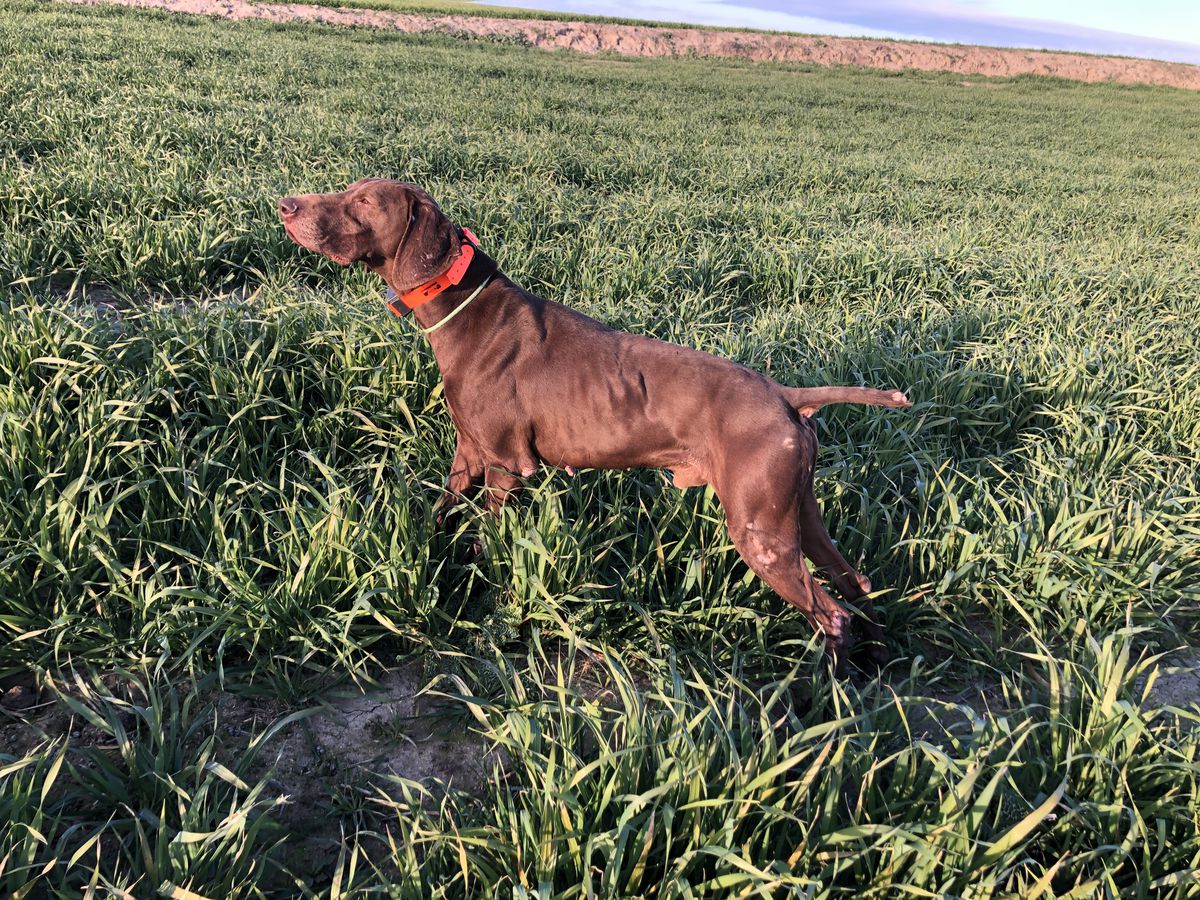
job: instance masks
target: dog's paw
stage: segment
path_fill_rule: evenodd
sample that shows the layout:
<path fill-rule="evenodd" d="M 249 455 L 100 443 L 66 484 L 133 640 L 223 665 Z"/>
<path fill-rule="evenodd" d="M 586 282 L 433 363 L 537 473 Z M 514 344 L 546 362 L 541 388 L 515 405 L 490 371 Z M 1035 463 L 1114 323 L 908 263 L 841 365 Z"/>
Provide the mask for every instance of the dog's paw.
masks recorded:
<path fill-rule="evenodd" d="M 823 628 L 825 635 L 825 652 L 833 664 L 834 673 L 838 678 L 848 674 L 848 664 L 853 641 L 851 635 L 851 623 L 849 614 L 841 613 L 828 622 L 824 623 Z"/>
<path fill-rule="evenodd" d="M 855 661 L 861 665 L 865 663 L 880 668 L 884 667 L 890 660 L 889 652 L 884 644 L 876 640 L 863 640 L 856 644 L 852 651 Z"/>

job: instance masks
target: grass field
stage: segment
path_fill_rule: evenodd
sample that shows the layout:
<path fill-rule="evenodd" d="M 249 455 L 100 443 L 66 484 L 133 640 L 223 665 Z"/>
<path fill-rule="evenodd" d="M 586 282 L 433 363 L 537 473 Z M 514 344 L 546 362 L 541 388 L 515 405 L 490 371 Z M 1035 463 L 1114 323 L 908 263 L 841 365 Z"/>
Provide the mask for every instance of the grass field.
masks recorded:
<path fill-rule="evenodd" d="M 0 894 L 19 896 L 415 896 L 1194 897 L 1200 894 L 1200 735 L 1197 699 L 1159 694 L 1200 627 L 1200 180 L 1200 95 L 1164 89 L 780 67 L 710 61 L 585 58 L 498 44 L 314 27 L 283 27 L 9 1 L 0 10 L 0 679 L 42 685 L 42 703 L 0 722 Z M 792 384 L 896 385 L 916 401 L 911 411 L 834 408 L 822 414 L 818 492 L 831 533 L 877 585 L 894 663 L 835 681 L 805 621 L 750 576 L 730 545 L 713 495 L 672 489 L 660 472 L 538 474 L 522 502 L 495 520 L 471 510 L 455 534 L 439 532 L 430 513 L 454 445 L 433 360 L 413 327 L 386 314 L 379 284 L 292 246 L 273 213 L 278 195 L 339 187 L 367 173 L 420 182 L 525 286 L 612 323 L 730 356 Z M 479 786 L 391 780 L 329 761 L 302 833 L 289 786 L 271 773 L 284 735 L 305 728 L 331 688 L 370 684 L 398 665 L 419 666 L 452 730 L 482 734 L 490 773 Z M 229 699 L 270 703 L 276 720 L 230 730 Z"/>

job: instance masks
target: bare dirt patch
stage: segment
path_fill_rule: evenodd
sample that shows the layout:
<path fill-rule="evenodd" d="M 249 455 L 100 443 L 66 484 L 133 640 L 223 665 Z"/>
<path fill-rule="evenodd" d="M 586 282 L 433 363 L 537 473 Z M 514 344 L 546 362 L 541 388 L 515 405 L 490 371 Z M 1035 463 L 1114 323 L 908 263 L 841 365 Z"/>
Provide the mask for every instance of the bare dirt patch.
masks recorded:
<path fill-rule="evenodd" d="M 325 787 L 334 772 L 352 773 L 356 782 L 384 785 L 396 777 L 428 784 L 435 780 L 469 791 L 478 791 L 492 766 L 483 738 L 472 728 L 465 706 L 420 691 L 423 681 L 420 663 L 413 663 L 384 674 L 374 686 L 347 686 L 334 690 L 273 736 L 261 755 L 262 769 L 274 768 L 275 778 L 285 793 L 310 794 L 309 780 L 317 773 Z M 0 752 L 21 753 L 49 738 L 85 736 L 84 732 L 99 731 L 71 714 L 70 710 L 55 701 L 53 693 L 31 676 L 22 675 L 0 681 Z M 219 732 L 230 747 L 245 746 L 257 734 L 297 710 L 273 698 L 218 692 L 204 695 L 204 701 L 215 707 Z M 116 675 L 101 676 L 99 684 L 124 700 L 144 702 L 144 698 Z M 68 694 L 75 693 L 72 683 L 63 679 L 57 688 Z M 185 681 L 175 686 L 182 696 L 192 687 Z"/>
<path fill-rule="evenodd" d="M 375 685 L 362 690 L 350 685 L 334 690 L 271 737 L 244 776 L 252 783 L 267 777 L 270 796 L 287 798 L 270 813 L 289 835 L 287 867 L 301 874 L 333 865 L 339 851 L 343 828 L 350 831 L 370 820 L 385 822 L 393 814 L 387 804 L 405 799 L 401 780 L 421 783 L 435 800 L 445 787 L 479 793 L 494 766 L 505 758 L 487 747 L 461 704 L 419 692 L 424 682 L 420 663 L 413 663 L 384 674 Z M 0 753 L 19 756 L 32 752 L 47 740 L 68 737 L 73 748 L 115 749 L 110 735 L 79 719 L 28 676 L 0 681 Z M 215 692 L 202 699 L 214 707 L 222 757 L 231 764 L 259 734 L 297 710 L 274 698 Z M 104 676 L 101 682 L 118 696 L 129 687 L 115 676 Z M 184 695 L 191 687 L 185 683 L 177 688 Z M 59 687 L 69 692 L 72 685 L 64 681 Z"/>
<path fill-rule="evenodd" d="M 272 814 L 290 835 L 288 867 L 297 872 L 312 871 L 332 864 L 339 851 L 342 827 L 352 830 L 365 819 L 388 816 L 387 801 L 404 799 L 400 779 L 421 783 L 438 795 L 442 785 L 478 793 L 497 759 L 464 718 L 464 707 L 417 694 L 422 684 L 421 666 L 415 663 L 383 675 L 376 686 L 361 691 L 351 685 L 323 696 L 320 711 L 291 723 L 269 741 L 250 776 L 255 780 L 270 771 L 270 793 L 286 796 L 287 802 Z M 218 720 L 229 745 L 243 744 L 291 711 L 274 699 L 253 699 L 227 694 L 218 701 Z"/>
<path fill-rule="evenodd" d="M 568 49 L 587 54 L 612 53 L 646 57 L 697 56 L 862 67 L 898 71 L 911 69 L 986 76 L 1042 75 L 1087 82 L 1145 83 L 1200 90 L 1200 66 L 1140 59 L 961 45 L 943 45 L 871 39 L 802 36 L 752 32 L 526 19 L 509 19 L 459 15 L 422 15 L 344 7 L 332 8 L 292 3 L 254 3 L 243 0 L 65 0 L 85 5 L 113 4 L 219 17 L 235 20 L 256 19 L 278 22 L 302 21 L 397 30 L 409 33 L 436 33 L 513 42 L 544 49 Z"/>
<path fill-rule="evenodd" d="M 1169 658 L 1162 663 L 1159 674 L 1151 689 L 1148 704 L 1152 706 L 1167 706 L 1183 708 L 1200 707 L 1200 649 L 1191 649 Z"/>

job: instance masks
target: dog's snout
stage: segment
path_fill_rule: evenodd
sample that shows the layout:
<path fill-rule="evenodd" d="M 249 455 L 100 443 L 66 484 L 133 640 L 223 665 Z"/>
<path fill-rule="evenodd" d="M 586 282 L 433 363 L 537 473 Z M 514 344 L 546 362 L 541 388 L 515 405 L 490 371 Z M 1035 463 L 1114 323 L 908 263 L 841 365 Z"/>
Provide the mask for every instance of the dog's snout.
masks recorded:
<path fill-rule="evenodd" d="M 281 216 L 287 218 L 296 215 L 300 207 L 299 201 L 294 197 L 284 197 L 278 201 L 278 209 Z"/>

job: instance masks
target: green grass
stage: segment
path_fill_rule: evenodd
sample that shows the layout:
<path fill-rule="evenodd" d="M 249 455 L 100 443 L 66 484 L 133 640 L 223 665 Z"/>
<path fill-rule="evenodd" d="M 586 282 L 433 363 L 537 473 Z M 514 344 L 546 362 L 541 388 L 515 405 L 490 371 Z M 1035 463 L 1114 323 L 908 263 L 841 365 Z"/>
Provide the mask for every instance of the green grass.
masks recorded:
<path fill-rule="evenodd" d="M 591 59 L 484 42 L 7 3 L 0 18 L 0 498 L 0 678 L 35 671 L 61 689 L 52 707 L 88 727 L 48 732 L 39 751 L 0 752 L 0 883 L 27 896 L 184 889 L 206 896 L 313 895 L 717 896 L 1195 896 L 1200 865 L 1200 740 L 1195 715 L 1147 703 L 1147 675 L 1200 627 L 1200 349 L 1200 189 L 1195 178 L 1200 96 L 1178 91 L 1022 78 L 966 87 L 953 77 L 710 62 Z M 433 361 L 416 331 L 385 313 L 379 283 L 305 253 L 286 240 L 272 207 L 283 193 L 335 188 L 367 173 L 419 181 L 525 285 L 611 323 L 730 356 L 792 384 L 863 383 L 901 387 L 917 402 L 908 412 L 839 408 L 822 414 L 818 491 L 832 535 L 877 584 L 895 661 L 881 676 L 833 682 L 809 628 L 738 561 L 711 493 L 674 491 L 656 472 L 535 475 L 526 499 L 494 521 L 472 510 L 454 535 L 435 529 L 431 510 L 454 444 Z M 274 729 L 251 748 L 221 741 L 207 706 L 218 687 L 305 701 L 334 683 L 371 677 L 415 653 L 506 760 L 479 796 L 408 783 L 329 827 L 342 846 L 335 865 L 304 872 L 294 861 L 300 837 L 275 828 L 278 787 L 253 759 L 269 760 Z"/>

